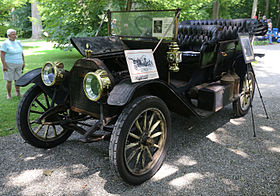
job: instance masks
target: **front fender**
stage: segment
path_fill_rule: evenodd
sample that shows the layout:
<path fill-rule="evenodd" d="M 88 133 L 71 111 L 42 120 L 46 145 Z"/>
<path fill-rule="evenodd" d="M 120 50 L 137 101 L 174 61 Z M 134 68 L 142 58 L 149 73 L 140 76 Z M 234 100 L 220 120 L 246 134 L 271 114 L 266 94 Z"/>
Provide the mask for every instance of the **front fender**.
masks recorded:
<path fill-rule="evenodd" d="M 67 97 L 69 93 L 68 80 L 69 76 L 69 72 L 67 71 L 65 71 L 65 78 L 63 82 L 61 84 L 52 86 L 46 86 L 43 82 L 41 78 L 41 68 L 38 68 L 28 72 L 19 78 L 16 83 L 17 86 L 22 86 L 22 87 L 26 86 L 31 83 L 35 83 L 38 86 L 51 98 L 53 98 L 54 97 L 54 101 L 57 104 L 64 104 Z M 54 92 L 55 94 L 55 98 L 54 96 Z"/>
<path fill-rule="evenodd" d="M 41 72 L 41 68 L 37 68 L 37 69 L 32 70 L 28 72 L 23 75 L 16 81 L 16 85 L 19 86 L 23 87 L 29 85 L 27 84 L 34 83 L 40 76 Z"/>
<path fill-rule="evenodd" d="M 130 102 L 134 98 L 138 96 L 146 95 L 147 94 L 154 95 L 162 99 L 167 105 L 170 110 L 174 112 L 189 116 L 190 115 L 194 115 L 199 117 L 199 116 L 192 107 L 190 103 L 180 97 L 167 83 L 160 80 L 154 80 L 143 82 L 135 83 L 131 83 L 130 80 L 125 80 L 114 86 L 113 90 L 111 91 L 107 101 L 108 105 L 119 106 L 123 106 Z"/>

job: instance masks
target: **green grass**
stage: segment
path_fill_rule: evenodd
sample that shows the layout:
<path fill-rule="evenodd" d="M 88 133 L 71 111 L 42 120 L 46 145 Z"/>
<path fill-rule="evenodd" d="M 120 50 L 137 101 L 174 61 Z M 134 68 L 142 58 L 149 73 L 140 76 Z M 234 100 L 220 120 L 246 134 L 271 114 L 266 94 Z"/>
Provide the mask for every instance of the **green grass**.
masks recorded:
<path fill-rule="evenodd" d="M 265 41 L 255 41 L 254 40 L 253 45 L 268 45 L 268 43 L 269 45 L 268 40 L 263 40 Z"/>
<path fill-rule="evenodd" d="M 52 48 L 52 44 L 42 40 L 38 41 L 25 40 L 21 40 L 23 47 L 25 58 L 25 62 L 26 66 L 23 72 L 24 74 L 31 70 L 42 67 L 47 61 L 59 61 L 64 63 L 66 70 L 70 70 L 76 60 L 82 57 L 75 49 L 71 52 Z M 6 99 L 7 90 L 6 92 L 6 81 L 3 80 L 2 64 L 1 63 L 0 84 L 0 137 L 10 135 L 14 133 L 18 132 L 16 124 L 16 112 L 17 108 L 20 98 L 16 96 L 14 85 L 13 82 L 12 93 L 12 98 L 9 100 Z M 24 94 L 27 90 L 32 84 L 21 88 L 21 94 Z M 7 38 L 0 38 L 0 45 L 5 39 Z"/>

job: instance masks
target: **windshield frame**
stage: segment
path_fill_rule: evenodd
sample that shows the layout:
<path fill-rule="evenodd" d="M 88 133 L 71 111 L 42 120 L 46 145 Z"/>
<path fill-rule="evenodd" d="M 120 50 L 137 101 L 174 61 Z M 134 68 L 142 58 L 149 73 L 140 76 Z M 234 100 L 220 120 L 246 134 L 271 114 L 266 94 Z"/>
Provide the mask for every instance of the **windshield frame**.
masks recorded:
<path fill-rule="evenodd" d="M 140 10 L 122 11 L 113 11 L 107 10 L 108 26 L 108 36 L 112 36 L 112 28 L 111 24 L 112 18 L 112 14 L 117 13 L 125 13 L 142 12 L 174 12 L 173 20 L 174 24 L 174 31 L 172 39 L 173 41 L 177 39 L 178 29 L 179 18 L 181 9 L 179 8 L 175 9 L 157 10 Z M 150 36 L 152 37 L 143 36 L 139 36 L 121 35 L 116 35 L 123 38 L 138 38 L 149 39 L 153 39 L 158 40 L 158 38 L 156 37 Z"/>

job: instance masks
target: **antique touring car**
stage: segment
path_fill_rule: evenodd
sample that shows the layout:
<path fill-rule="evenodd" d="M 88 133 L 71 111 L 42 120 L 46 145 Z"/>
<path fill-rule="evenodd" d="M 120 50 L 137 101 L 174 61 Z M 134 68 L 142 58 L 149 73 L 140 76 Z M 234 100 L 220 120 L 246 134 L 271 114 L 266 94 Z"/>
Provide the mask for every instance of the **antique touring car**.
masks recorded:
<path fill-rule="evenodd" d="M 75 131 L 81 134 L 81 142 L 89 142 L 110 139 L 109 150 L 110 163 L 116 172 L 129 184 L 139 184 L 151 178 L 160 168 L 166 155 L 167 149 L 171 139 L 171 124 L 170 111 L 187 116 L 205 117 L 220 110 L 232 102 L 234 114 L 241 117 L 247 113 L 253 98 L 255 86 L 255 78 L 251 63 L 254 59 L 251 41 L 254 35 L 264 35 L 267 29 L 266 25 L 256 20 L 250 19 L 218 20 L 190 20 L 179 22 L 180 9 L 175 10 L 116 12 L 107 11 L 101 24 L 108 22 L 108 36 L 82 37 L 71 37 L 71 43 L 84 57 L 77 60 L 70 71 L 65 70 L 62 62 L 46 62 L 42 68 L 33 70 L 22 76 L 17 82 L 18 87 L 34 83 L 24 95 L 19 104 L 17 112 L 17 123 L 20 134 L 29 144 L 41 148 L 50 148 L 62 143 Z"/>

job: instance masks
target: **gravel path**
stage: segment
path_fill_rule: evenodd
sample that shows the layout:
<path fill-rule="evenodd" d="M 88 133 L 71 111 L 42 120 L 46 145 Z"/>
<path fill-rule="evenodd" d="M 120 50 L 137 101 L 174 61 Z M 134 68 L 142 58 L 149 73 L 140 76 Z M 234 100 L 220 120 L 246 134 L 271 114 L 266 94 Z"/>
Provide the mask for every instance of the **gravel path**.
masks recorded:
<path fill-rule="evenodd" d="M 266 54 L 255 67 L 257 78 L 270 118 L 266 119 L 259 96 L 256 90 L 253 107 L 256 126 L 257 138 L 253 137 L 251 118 L 250 113 L 244 117 L 234 119 L 230 105 L 204 121 L 198 121 L 194 118 L 189 119 L 172 113 L 173 141 L 169 149 L 168 154 L 163 166 L 152 179 L 139 186 L 131 186 L 126 184 L 119 178 L 113 175 L 109 165 L 108 149 L 109 143 L 105 142 L 82 144 L 78 141 L 80 135 L 74 134 L 64 143 L 56 148 L 45 150 L 33 147 L 25 143 L 18 134 L 0 138 L 0 195 L 92 195 L 231 195 L 280 195 L 280 132 L 279 128 L 280 111 L 280 92 L 279 88 L 280 80 L 280 44 L 269 46 L 256 46 L 255 50 L 262 50 Z"/>

